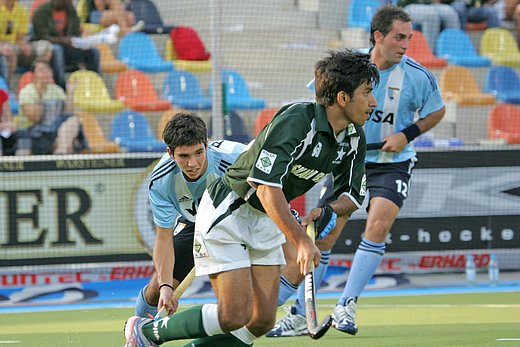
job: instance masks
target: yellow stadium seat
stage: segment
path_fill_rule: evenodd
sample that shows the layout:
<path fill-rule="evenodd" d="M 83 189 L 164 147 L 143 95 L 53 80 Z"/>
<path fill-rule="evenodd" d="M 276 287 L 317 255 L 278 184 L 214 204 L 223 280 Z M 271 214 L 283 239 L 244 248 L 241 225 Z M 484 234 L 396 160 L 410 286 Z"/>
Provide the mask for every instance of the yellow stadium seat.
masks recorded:
<path fill-rule="evenodd" d="M 112 99 L 102 78 L 96 72 L 85 70 L 79 70 L 72 73 L 67 81 L 67 85 L 74 88 L 73 101 L 74 106 L 84 111 L 90 112 L 111 113 L 115 113 L 123 110 L 124 106 L 123 102 Z"/>
<path fill-rule="evenodd" d="M 520 67 L 520 51 L 517 43 L 512 33 L 506 29 L 502 28 L 489 28 L 483 32 L 480 42 L 480 54 L 489 57 L 495 65 L 504 65 L 512 67 Z"/>
<path fill-rule="evenodd" d="M 86 136 L 90 149 L 90 153 L 116 153 L 120 151 L 119 145 L 114 142 L 107 140 L 101 127 L 98 121 L 94 115 L 90 113 L 86 112 L 77 112 L 76 114 L 82 120 L 83 130 Z"/>
<path fill-rule="evenodd" d="M 101 70 L 106 73 L 116 73 L 124 71 L 128 69 L 128 66 L 124 63 L 116 59 L 112 51 L 111 47 L 107 44 L 101 44 L 97 46 L 100 54 L 100 60 Z"/>
<path fill-rule="evenodd" d="M 477 83 L 469 68 L 461 66 L 448 66 L 443 71 L 440 78 L 440 86 L 443 96 L 446 101 L 452 100 L 461 106 L 489 105 L 496 104 L 495 95 L 483 93 L 480 87 Z"/>
<path fill-rule="evenodd" d="M 172 117 L 174 115 L 177 113 L 182 112 L 186 112 L 185 110 L 178 108 L 173 108 L 164 112 L 160 117 L 157 129 L 157 138 L 162 141 L 162 134 L 165 127 L 168 122 Z"/>
<path fill-rule="evenodd" d="M 212 67 L 211 60 L 200 61 L 184 60 L 176 59 L 176 55 L 175 50 L 172 43 L 171 38 L 166 39 L 165 50 L 165 59 L 168 60 L 173 61 L 174 65 L 176 69 L 185 70 L 192 72 L 206 72 L 211 71 Z"/>

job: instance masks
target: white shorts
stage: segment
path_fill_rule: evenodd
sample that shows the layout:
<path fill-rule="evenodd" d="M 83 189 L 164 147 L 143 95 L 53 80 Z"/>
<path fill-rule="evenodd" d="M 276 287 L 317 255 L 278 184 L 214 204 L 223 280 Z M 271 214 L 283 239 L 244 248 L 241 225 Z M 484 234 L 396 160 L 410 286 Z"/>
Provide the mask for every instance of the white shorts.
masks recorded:
<path fill-rule="evenodd" d="M 193 252 L 197 276 L 213 274 L 254 265 L 285 265 L 285 261 L 282 246 L 285 241 L 285 237 L 272 220 L 264 213 L 252 208 L 249 204 L 245 203 L 230 213 L 228 208 L 239 197 L 231 191 L 221 204 L 215 209 L 209 194 L 205 192 L 199 205 L 196 219 Z"/>

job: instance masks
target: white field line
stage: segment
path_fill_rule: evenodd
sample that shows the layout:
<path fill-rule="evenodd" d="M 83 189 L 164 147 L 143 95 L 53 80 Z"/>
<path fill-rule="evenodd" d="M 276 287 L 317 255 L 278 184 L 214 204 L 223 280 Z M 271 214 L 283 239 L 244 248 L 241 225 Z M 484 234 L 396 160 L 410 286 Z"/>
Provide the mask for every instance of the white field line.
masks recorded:
<path fill-rule="evenodd" d="M 17 344 L 22 342 L 20 341 L 1 341 L 0 339 L 0 344 Z"/>
<path fill-rule="evenodd" d="M 462 307 L 485 308 L 520 308 L 520 304 L 358 304 L 358 307 L 371 308 L 441 308 Z M 333 307 L 334 305 L 317 304 L 317 306 L 322 308 L 329 307 Z"/>

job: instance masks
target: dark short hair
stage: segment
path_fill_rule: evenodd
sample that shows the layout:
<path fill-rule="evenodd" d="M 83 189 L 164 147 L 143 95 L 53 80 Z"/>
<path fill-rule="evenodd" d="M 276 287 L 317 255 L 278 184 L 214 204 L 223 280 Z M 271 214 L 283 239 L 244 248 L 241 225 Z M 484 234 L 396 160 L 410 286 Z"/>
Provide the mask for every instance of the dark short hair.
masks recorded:
<path fill-rule="evenodd" d="M 379 73 L 377 67 L 369 60 L 371 55 L 346 49 L 342 51 L 329 51 L 329 56 L 317 62 L 315 66 L 315 94 L 317 102 L 324 106 L 329 106 L 333 105 L 339 92 L 343 91 L 353 98 L 355 90 L 364 83 L 379 83 Z"/>
<path fill-rule="evenodd" d="M 373 17 L 371 22 L 370 41 L 372 45 L 375 45 L 374 32 L 379 30 L 385 37 L 392 29 L 393 25 L 395 21 L 410 22 L 412 21 L 411 17 L 403 8 L 392 5 L 387 5 L 377 10 Z"/>
<path fill-rule="evenodd" d="M 204 143 L 205 147 L 208 143 L 207 134 L 207 128 L 204 120 L 194 113 L 184 112 L 178 112 L 172 116 L 172 117 L 167 123 L 163 131 L 162 136 L 164 142 L 173 152 L 177 146 L 192 146 Z"/>

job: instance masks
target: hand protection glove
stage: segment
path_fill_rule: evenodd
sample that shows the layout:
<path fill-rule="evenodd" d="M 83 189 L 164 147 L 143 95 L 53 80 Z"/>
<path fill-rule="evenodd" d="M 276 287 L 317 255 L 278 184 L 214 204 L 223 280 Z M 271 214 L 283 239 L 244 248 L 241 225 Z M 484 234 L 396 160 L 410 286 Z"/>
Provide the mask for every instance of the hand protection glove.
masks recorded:
<path fill-rule="evenodd" d="M 320 240 L 326 237 L 335 226 L 336 224 L 337 214 L 335 213 L 330 205 L 326 204 L 326 205 L 321 206 L 322 211 L 319 217 L 315 220 L 316 230 L 316 240 Z"/>

